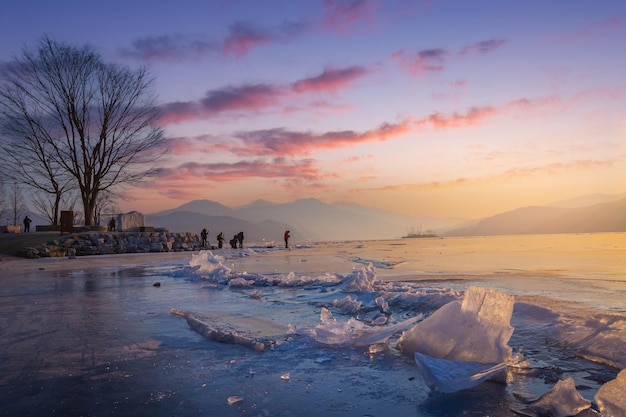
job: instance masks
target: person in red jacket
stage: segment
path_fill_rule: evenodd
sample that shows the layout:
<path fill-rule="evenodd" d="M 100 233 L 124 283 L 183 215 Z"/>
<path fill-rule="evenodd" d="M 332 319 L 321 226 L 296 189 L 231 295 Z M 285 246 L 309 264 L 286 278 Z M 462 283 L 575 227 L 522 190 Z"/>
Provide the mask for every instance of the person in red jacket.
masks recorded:
<path fill-rule="evenodd" d="M 286 230 L 284 234 L 285 248 L 288 248 L 288 241 L 290 237 L 290 231 L 288 230 Z"/>

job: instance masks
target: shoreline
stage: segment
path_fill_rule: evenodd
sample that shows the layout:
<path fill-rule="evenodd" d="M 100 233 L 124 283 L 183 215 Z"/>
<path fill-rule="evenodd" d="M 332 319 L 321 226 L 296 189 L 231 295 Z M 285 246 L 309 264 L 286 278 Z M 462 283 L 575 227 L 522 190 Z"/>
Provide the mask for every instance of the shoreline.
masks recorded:
<path fill-rule="evenodd" d="M 260 243 L 252 242 L 244 247 L 259 253 L 254 256 L 241 255 L 241 249 L 226 248 L 213 250 L 213 254 L 225 257 L 224 265 L 237 273 L 290 274 L 314 276 L 330 273 L 348 274 L 356 267 L 365 267 L 372 261 L 379 278 L 390 281 L 439 281 L 448 280 L 498 282 L 520 278 L 525 285 L 537 284 L 544 278 L 574 280 L 593 280 L 597 286 L 613 285 L 626 286 L 626 273 L 622 270 L 626 262 L 626 233 L 468 237 L 455 237 L 440 239 L 405 239 L 311 242 L 285 249 L 277 246 L 270 248 Z M 0 277 L 4 278 L 7 274 L 35 272 L 39 270 L 63 271 L 140 266 L 168 262 L 190 261 L 201 249 L 183 251 L 106 254 L 66 257 L 55 257 L 32 259 L 0 254 Z"/>
<path fill-rule="evenodd" d="M 170 261 L 178 261 L 191 258 L 192 253 L 197 255 L 198 251 L 186 251 L 182 252 L 144 253 L 108 254 L 72 257 L 53 257 L 32 259 L 2 254 L 0 257 L 0 274 L 6 273 L 23 273 L 34 272 L 39 270 L 54 271 L 77 270 L 98 269 L 116 267 L 123 267 L 140 266 L 160 263 Z"/>

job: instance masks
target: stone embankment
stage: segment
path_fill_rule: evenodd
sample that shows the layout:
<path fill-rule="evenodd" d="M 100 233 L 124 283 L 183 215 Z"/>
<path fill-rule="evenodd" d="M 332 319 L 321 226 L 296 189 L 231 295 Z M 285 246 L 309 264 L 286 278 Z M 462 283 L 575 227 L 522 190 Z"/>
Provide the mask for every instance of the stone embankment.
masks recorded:
<path fill-rule="evenodd" d="M 156 252 L 174 252 L 191 251 L 204 249 L 197 233 L 170 233 L 166 231 L 160 232 L 129 232 L 85 233 L 69 235 L 65 237 L 61 236 L 57 239 L 41 245 L 17 249 L 16 254 L 22 257 L 31 258 L 100 255 L 105 254 L 139 253 Z"/>

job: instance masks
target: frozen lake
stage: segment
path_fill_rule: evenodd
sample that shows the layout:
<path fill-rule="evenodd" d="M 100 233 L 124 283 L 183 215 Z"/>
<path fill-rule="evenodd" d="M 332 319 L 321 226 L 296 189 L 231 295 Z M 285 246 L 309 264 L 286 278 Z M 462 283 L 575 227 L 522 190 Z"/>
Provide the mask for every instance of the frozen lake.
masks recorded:
<path fill-rule="evenodd" d="M 1 338 L 0 343 L 0 415 L 291 416 L 425 416 L 472 415 L 509 416 L 552 388 L 556 382 L 572 376 L 582 396 L 592 401 L 599 387 L 616 376 L 626 363 L 626 234 L 567 235 L 311 243 L 291 250 L 256 248 L 243 252 L 229 249 L 219 252 L 231 274 L 202 272 L 188 265 L 192 257 L 140 266 L 80 267 L 68 263 L 67 269 L 42 262 L 36 271 L 0 273 Z M 297 333 L 285 337 L 283 327 L 310 328 L 319 324 L 322 308 L 328 308 L 339 323 L 352 318 L 366 322 L 382 317 L 374 298 L 382 296 L 390 306 L 385 316 L 392 323 L 422 315 L 429 316 L 452 299 L 461 299 L 470 285 L 494 289 L 514 296 L 516 302 L 511 323 L 515 330 L 508 344 L 528 361 L 526 366 L 508 370 L 506 385 L 489 381 L 467 390 L 449 394 L 431 393 L 419 375 L 414 361 L 396 349 L 397 335 L 390 338 L 382 351 L 347 345 L 328 345 Z M 261 353 L 242 345 L 208 340 L 190 328 L 185 318 L 170 313 L 172 308 L 209 315 L 213 320 L 264 328 L 265 333 L 281 341 Z M 373 291 L 348 292 L 340 283 L 355 270 L 372 263 L 379 281 Z M 349 295 L 359 308 L 355 310 L 337 303 Z M 230 282 L 233 277 L 245 280 L 236 285 Z"/>

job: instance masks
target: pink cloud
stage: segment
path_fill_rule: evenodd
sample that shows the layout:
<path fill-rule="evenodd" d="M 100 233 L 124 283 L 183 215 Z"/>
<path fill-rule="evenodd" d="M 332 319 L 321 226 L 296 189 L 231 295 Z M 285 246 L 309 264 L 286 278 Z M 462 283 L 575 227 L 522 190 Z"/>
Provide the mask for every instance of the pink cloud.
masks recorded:
<path fill-rule="evenodd" d="M 556 41 L 577 42 L 585 41 L 587 42 L 612 36 L 626 31 L 626 26 L 622 18 L 618 17 L 610 17 L 600 21 L 594 22 L 579 30 L 561 35 L 555 38 Z"/>
<path fill-rule="evenodd" d="M 159 125 L 164 126 L 170 124 L 177 124 L 182 122 L 199 118 L 200 116 L 199 108 L 197 104 L 193 102 L 172 102 L 161 105 L 160 110 L 160 116 L 158 121 Z"/>
<path fill-rule="evenodd" d="M 280 88 L 277 88 L 268 84 L 249 84 L 241 86 L 233 87 L 228 87 L 208 92 L 206 96 L 199 102 L 204 113 L 209 114 L 219 113 L 227 111 L 237 111 L 241 110 L 254 111 L 277 104 L 279 97 L 283 94 Z"/>
<path fill-rule="evenodd" d="M 358 132 L 350 130 L 328 132 L 321 134 L 316 134 L 312 132 L 291 131 L 280 128 L 237 133 L 235 137 L 243 142 L 243 145 L 232 144 L 229 151 L 239 155 L 269 155 L 292 156 L 300 154 L 306 154 L 317 149 L 333 149 L 352 145 L 373 140 L 383 141 L 400 134 L 405 133 L 411 130 L 411 123 L 408 119 L 399 123 L 385 123 L 377 128 L 363 132 Z"/>
<path fill-rule="evenodd" d="M 419 125 L 427 125 L 439 129 L 445 129 L 465 127 L 473 125 L 484 119 L 497 115 L 499 112 L 496 108 L 487 106 L 488 107 L 471 107 L 465 114 L 456 112 L 449 115 L 438 113 L 429 116 L 423 119 L 418 122 Z"/>
<path fill-rule="evenodd" d="M 208 153 L 214 151 L 216 148 L 215 144 L 218 143 L 218 139 L 210 135 L 201 135 L 203 136 L 187 137 L 173 137 L 168 139 L 166 144 L 170 155 L 185 155 L 201 153 Z"/>
<path fill-rule="evenodd" d="M 308 24 L 302 21 L 298 22 L 285 21 L 280 25 L 274 27 L 266 28 L 260 27 L 253 23 L 249 22 L 236 22 L 230 26 L 229 34 L 223 42 L 222 50 L 223 54 L 238 57 L 246 55 L 253 49 L 260 46 L 272 43 L 283 42 L 287 42 L 298 36 L 308 28 Z"/>
<path fill-rule="evenodd" d="M 444 70 L 444 63 L 447 56 L 450 55 L 448 51 L 439 47 L 438 49 L 429 49 L 420 51 L 416 53 L 412 53 L 405 49 L 402 49 L 392 54 L 392 59 L 394 59 L 402 69 L 408 70 L 412 75 L 421 75 L 430 72 L 436 72 Z"/>
<path fill-rule="evenodd" d="M 188 201 L 193 200 L 198 198 L 198 197 L 204 190 L 200 191 L 197 187 L 190 187 L 189 191 L 184 189 L 178 188 L 173 188 L 163 189 L 159 191 L 159 194 L 167 198 L 179 200 L 184 200 Z"/>
<path fill-rule="evenodd" d="M 393 123 L 383 123 L 375 128 L 360 132 L 352 130 L 331 131 L 322 133 L 317 133 L 310 131 L 296 131 L 279 128 L 240 132 L 235 133 L 227 140 L 220 140 L 213 138 L 210 148 L 215 151 L 226 152 L 241 156 L 276 156 L 280 157 L 307 154 L 316 150 L 335 149 L 373 141 L 386 141 L 405 134 L 419 131 L 427 127 L 439 129 L 453 129 L 471 126 L 487 118 L 492 117 L 505 110 L 506 106 L 502 109 L 497 109 L 493 107 L 474 107 L 463 113 L 456 112 L 449 115 L 438 113 L 418 119 L 409 118 Z M 175 153 L 187 146 L 184 141 L 182 146 L 174 146 Z M 190 145 L 193 152 L 194 146 Z"/>
<path fill-rule="evenodd" d="M 265 159 L 245 160 L 233 163 L 205 163 L 189 162 L 175 167 L 160 169 L 157 174 L 158 182 L 170 183 L 175 182 L 199 181 L 226 182 L 249 178 L 285 178 L 298 177 L 310 180 L 315 180 L 321 175 L 313 159 L 306 159 L 295 161 L 278 157 L 270 160 Z"/>
<path fill-rule="evenodd" d="M 442 181 L 437 181 L 418 183 L 412 183 L 398 184 L 379 187 L 357 188 L 348 190 L 353 193 L 368 191 L 421 191 L 436 190 L 456 188 L 469 185 L 487 183 L 496 181 L 501 182 L 505 182 L 515 178 L 536 176 L 543 177 L 547 175 L 558 175 L 564 172 L 580 172 L 580 170 L 591 170 L 604 169 L 612 166 L 619 162 L 619 159 L 595 160 L 577 160 L 561 163 L 555 163 L 533 166 L 519 167 L 495 173 L 491 175 L 468 178 L 458 178 Z"/>
<path fill-rule="evenodd" d="M 417 76 L 430 72 L 439 72 L 444 70 L 446 61 L 452 54 L 447 49 L 443 48 L 424 49 L 417 52 L 413 52 L 405 48 L 392 53 L 391 58 L 396 61 L 399 67 Z M 494 39 L 473 43 L 465 46 L 456 54 L 461 57 L 471 55 L 484 55 L 493 52 L 501 47 L 507 42 L 504 40 Z"/>
<path fill-rule="evenodd" d="M 293 83 L 291 88 L 298 93 L 325 91 L 334 91 L 349 86 L 352 81 L 368 73 L 368 70 L 360 66 L 350 66 L 352 67 L 340 68 L 327 68 L 319 75 L 314 77 L 302 79 Z"/>
<path fill-rule="evenodd" d="M 499 39 L 495 39 L 493 40 L 488 40 L 474 43 L 463 47 L 459 53 L 461 55 L 483 55 L 494 51 L 498 49 L 503 46 L 507 41 Z"/>
<path fill-rule="evenodd" d="M 324 0 L 323 4 L 324 10 L 324 15 L 322 25 L 327 28 L 340 33 L 344 32 L 356 23 L 369 18 L 373 16 L 375 9 L 374 4 L 367 0 Z"/>
<path fill-rule="evenodd" d="M 163 61 L 169 62 L 176 61 L 185 58 L 196 58 L 220 51 L 217 43 L 187 36 L 176 34 L 174 35 L 164 35 L 140 38 L 133 42 L 131 48 L 122 48 L 121 53 L 122 57 L 134 59 L 146 62 Z"/>
<path fill-rule="evenodd" d="M 121 57 L 147 62 L 162 61 L 170 62 L 185 59 L 197 59 L 216 54 L 221 54 L 238 58 L 247 54 L 253 49 L 267 44 L 290 41 L 309 29 L 309 24 L 303 21 L 297 22 L 286 21 L 281 24 L 273 27 L 261 27 L 250 22 L 236 22 L 230 25 L 227 36 L 222 40 L 215 40 L 205 39 L 200 36 L 193 36 L 177 34 L 144 37 L 133 41 L 130 47 L 122 48 L 120 52 Z"/>
<path fill-rule="evenodd" d="M 295 95 L 300 96 L 315 92 L 330 91 L 335 92 L 341 89 L 349 87 L 353 81 L 370 73 L 366 68 L 357 66 L 342 68 L 327 68 L 318 76 L 302 79 L 286 85 L 256 84 L 246 84 L 239 86 L 231 86 L 213 90 L 206 92 L 205 97 L 198 101 L 180 102 L 170 102 L 161 106 L 161 113 L 160 124 L 164 125 L 214 116 L 224 113 L 245 111 L 254 112 L 267 108 L 281 105 L 284 100 Z M 287 106 L 286 111 L 297 111 L 297 107 Z M 333 108 L 330 104 L 324 102 L 323 108 Z M 311 106 L 315 107 L 320 103 L 315 102 Z"/>
<path fill-rule="evenodd" d="M 230 26 L 230 32 L 228 36 L 224 41 L 222 52 L 226 55 L 233 55 L 237 57 L 240 57 L 248 53 L 253 47 L 266 44 L 272 41 L 273 36 L 268 30 L 260 28 L 250 23 L 237 22 Z"/>
<path fill-rule="evenodd" d="M 526 112 L 561 105 L 561 101 L 552 97 L 530 99 L 525 98 L 511 101 L 500 106 L 474 106 L 464 112 L 436 113 L 420 118 L 411 117 L 392 123 L 383 123 L 375 128 L 363 131 L 341 130 L 318 133 L 311 131 L 299 131 L 280 128 L 235 132 L 228 138 L 202 137 L 189 139 L 176 138 L 172 144 L 171 153 L 178 154 L 197 152 L 206 149 L 243 156 L 275 156 L 279 157 L 305 155 L 317 150 L 334 149 L 375 141 L 385 141 L 410 133 L 420 134 L 424 129 L 431 128 L 439 130 L 458 129 L 473 126 L 485 120 L 510 112 Z M 207 138 L 211 139 L 210 146 L 205 143 Z"/>

